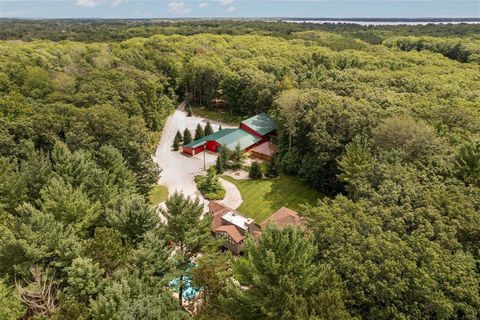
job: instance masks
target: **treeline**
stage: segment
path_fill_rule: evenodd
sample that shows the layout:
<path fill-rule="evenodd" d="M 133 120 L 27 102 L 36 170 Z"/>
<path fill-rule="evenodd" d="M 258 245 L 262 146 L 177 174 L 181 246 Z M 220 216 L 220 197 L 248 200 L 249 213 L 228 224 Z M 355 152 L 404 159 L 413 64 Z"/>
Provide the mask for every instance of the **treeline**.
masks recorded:
<path fill-rule="evenodd" d="M 457 38 L 462 37 L 470 37 L 478 39 L 480 28 L 479 24 L 442 24 L 382 26 L 362 26 L 351 23 L 334 24 L 298 23 L 289 23 L 280 21 L 240 20 L 180 20 L 136 19 L 132 20 L 112 19 L 83 19 L 79 20 L 71 19 L 40 20 L 0 19 L 0 40 L 21 40 L 25 41 L 40 40 L 64 41 L 65 40 L 87 42 L 123 41 L 135 37 L 148 37 L 159 34 L 166 35 L 192 35 L 206 33 L 213 34 L 244 35 L 248 34 L 265 35 L 288 38 L 294 33 L 298 32 L 316 30 L 348 35 L 372 44 L 380 44 L 387 38 L 398 36 L 423 36 Z"/>
<path fill-rule="evenodd" d="M 5 41 L 0 44 L 0 270 L 0 311 L 6 319 L 44 315 L 53 319 L 189 319 L 167 288 L 172 279 L 190 279 L 200 288 L 203 305 L 195 317 L 201 319 L 259 318 L 272 319 L 347 319 L 351 317 L 370 319 L 477 319 L 480 308 L 479 260 L 480 256 L 480 64 L 460 63 L 429 51 L 405 52 L 380 45 L 373 45 L 349 35 L 317 31 L 293 33 L 290 38 L 253 35 L 159 35 L 120 42 L 94 43 L 35 41 L 31 42 Z M 201 218 L 202 206 L 177 194 L 170 199 L 162 213 L 169 223 L 161 224 L 157 213 L 148 205 L 145 197 L 160 171 L 151 159 L 157 133 L 179 97 L 185 97 L 192 103 L 215 109 L 210 102 L 215 96 L 224 100 L 229 111 L 244 116 L 268 111 L 278 122 L 279 162 L 283 171 L 297 176 L 327 196 L 323 201 L 300 212 L 307 220 L 308 230 L 268 230 L 258 242 L 247 240 L 245 257 L 236 260 L 217 252 L 215 242 L 210 242 L 209 221 Z M 26 303 L 40 291 L 49 293 L 50 304 L 33 305 Z M 199 252 L 203 254 L 194 269 L 190 262 Z"/>
<path fill-rule="evenodd" d="M 400 37 L 398 38 L 391 38 L 384 42 L 384 44 L 390 47 L 396 47 L 404 51 L 410 51 L 414 50 L 418 51 L 427 50 L 437 53 L 439 53 L 448 58 L 454 60 L 464 63 L 469 62 L 480 63 L 480 41 L 476 40 L 451 39 L 447 39 L 428 37 Z"/>

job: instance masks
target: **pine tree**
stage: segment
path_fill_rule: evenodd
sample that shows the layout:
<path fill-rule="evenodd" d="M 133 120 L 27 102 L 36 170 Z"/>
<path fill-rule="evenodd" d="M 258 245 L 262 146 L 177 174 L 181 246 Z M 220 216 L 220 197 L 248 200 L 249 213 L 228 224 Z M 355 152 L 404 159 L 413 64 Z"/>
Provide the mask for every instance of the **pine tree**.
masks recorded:
<path fill-rule="evenodd" d="M 201 125 L 199 124 L 198 124 L 195 131 L 195 140 L 197 140 L 204 137 L 205 136 L 204 131 Z"/>
<path fill-rule="evenodd" d="M 188 144 L 192 142 L 192 135 L 189 129 L 187 128 L 186 128 L 183 133 L 183 139 L 184 145 Z"/>
<path fill-rule="evenodd" d="M 183 137 L 179 130 L 178 129 L 175 137 L 177 139 L 178 139 L 179 142 L 182 142 L 183 141 Z"/>
<path fill-rule="evenodd" d="M 262 236 L 255 240 L 247 239 L 244 246 L 244 254 L 234 266 L 234 274 L 238 275 L 237 279 L 242 279 L 242 287 L 231 280 L 228 284 L 224 308 L 233 319 L 315 319 L 351 319 L 344 305 L 340 279 L 333 269 L 315 260 L 317 249 L 310 237 L 303 231 L 297 228 L 291 227 L 280 229 L 273 227 L 268 227 L 262 231 Z"/>
<path fill-rule="evenodd" d="M 172 147 L 174 151 L 178 151 L 179 149 L 180 141 L 178 137 L 179 136 L 175 136 L 172 146 Z"/>
<path fill-rule="evenodd" d="M 221 155 L 216 159 L 216 164 L 215 166 L 217 174 L 222 174 L 224 172 L 224 168 L 223 161 Z"/>
<path fill-rule="evenodd" d="M 213 134 L 213 130 L 211 125 L 210 122 L 207 121 L 207 123 L 204 130 L 204 135 L 207 136 Z"/>
<path fill-rule="evenodd" d="M 271 156 L 273 157 L 267 162 L 267 166 L 265 176 L 270 178 L 274 178 L 279 176 L 278 166 L 277 161 L 275 156 Z"/>
<path fill-rule="evenodd" d="M 188 117 L 192 117 L 193 113 L 192 109 L 190 108 L 192 107 L 188 107 L 187 116 Z"/>
<path fill-rule="evenodd" d="M 173 139 L 172 149 L 175 151 L 179 151 L 178 150 L 180 147 L 180 141 L 178 140 L 178 136 L 175 136 L 175 139 Z"/>
<path fill-rule="evenodd" d="M 210 236 L 210 219 L 202 219 L 203 213 L 203 206 L 198 198 L 194 200 L 185 196 L 182 193 L 176 192 L 165 201 L 165 209 L 161 209 L 161 213 L 166 219 L 167 223 L 165 227 L 166 238 L 170 240 L 176 245 L 175 255 L 174 259 L 177 263 L 177 267 L 180 273 L 179 286 L 179 291 L 180 303 L 182 306 L 182 295 L 183 289 L 182 280 L 191 270 L 190 266 L 192 258 L 198 254 L 209 242 Z"/>
<path fill-rule="evenodd" d="M 218 130 L 219 131 L 223 130 L 222 129 L 222 127 L 220 123 Z"/>
<path fill-rule="evenodd" d="M 261 179 L 262 177 L 262 172 L 259 163 L 255 161 L 256 162 L 253 162 L 250 168 L 249 173 L 249 177 L 252 179 Z"/>
<path fill-rule="evenodd" d="M 241 169 L 243 165 L 244 161 L 244 156 L 243 152 L 239 143 L 238 143 L 235 148 L 231 153 L 230 155 L 230 159 L 232 162 L 231 167 L 236 170 L 237 169 Z"/>
<path fill-rule="evenodd" d="M 223 169 L 225 170 L 228 169 L 229 150 L 226 148 L 222 148 L 221 151 L 219 158 L 221 159 Z"/>

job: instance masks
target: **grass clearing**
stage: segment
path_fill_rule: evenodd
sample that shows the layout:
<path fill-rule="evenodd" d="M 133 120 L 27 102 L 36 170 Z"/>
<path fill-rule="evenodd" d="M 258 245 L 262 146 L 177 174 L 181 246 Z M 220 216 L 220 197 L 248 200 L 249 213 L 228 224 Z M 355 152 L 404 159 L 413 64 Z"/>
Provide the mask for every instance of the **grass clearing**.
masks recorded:
<path fill-rule="evenodd" d="M 240 116 L 231 115 L 228 111 L 220 109 L 211 110 L 204 107 L 196 106 L 192 106 L 192 111 L 194 116 L 200 117 L 214 121 L 221 122 L 236 126 L 245 118 Z"/>
<path fill-rule="evenodd" d="M 149 200 L 151 204 L 155 206 L 162 202 L 167 200 L 168 196 L 168 188 L 165 186 L 161 185 L 157 185 L 151 189 L 149 196 Z"/>
<path fill-rule="evenodd" d="M 238 180 L 229 176 L 222 176 L 222 178 L 236 185 L 242 195 L 243 203 L 237 210 L 249 217 L 254 218 L 257 223 L 261 223 L 273 213 L 283 206 L 284 206 L 296 211 L 300 209 L 300 205 L 307 203 L 314 204 L 323 196 L 317 191 L 306 185 L 297 178 L 282 174 L 279 178 L 273 179 L 269 179 L 253 180 L 249 179 L 245 180 Z"/>

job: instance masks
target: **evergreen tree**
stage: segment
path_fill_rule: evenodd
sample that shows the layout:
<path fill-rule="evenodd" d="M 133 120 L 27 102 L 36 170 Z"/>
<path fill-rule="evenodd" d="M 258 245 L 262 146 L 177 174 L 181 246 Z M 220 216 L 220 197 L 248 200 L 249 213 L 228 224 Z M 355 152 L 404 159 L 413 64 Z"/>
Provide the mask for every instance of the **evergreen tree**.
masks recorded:
<path fill-rule="evenodd" d="M 112 209 L 109 209 L 107 213 L 107 220 L 110 226 L 118 230 L 124 238 L 133 242 L 136 243 L 142 240 L 144 234 L 155 227 L 160 222 L 157 214 L 153 208 L 147 203 L 146 203 L 144 198 L 138 195 L 132 195 L 122 196 L 124 195 L 118 197 L 117 202 Z"/>
<path fill-rule="evenodd" d="M 231 168 L 235 170 L 240 169 L 243 167 L 244 160 L 244 156 L 243 151 L 239 143 L 238 142 L 235 148 L 230 154 L 230 160 L 232 161 Z"/>
<path fill-rule="evenodd" d="M 199 124 L 198 124 L 195 131 L 195 140 L 197 140 L 204 137 L 205 135 L 204 131 L 201 125 Z"/>
<path fill-rule="evenodd" d="M 244 248 L 245 253 L 234 266 L 234 272 L 241 280 L 242 286 L 229 281 L 228 289 L 224 303 L 225 309 L 233 319 L 280 319 L 284 320 L 297 319 L 338 319 L 347 319 L 351 318 L 344 306 L 341 281 L 334 271 L 328 266 L 315 261 L 317 250 L 309 236 L 299 228 L 287 227 L 281 230 L 274 227 L 267 227 L 257 240 L 247 239 Z"/>
<path fill-rule="evenodd" d="M 221 174 L 224 173 L 224 169 L 223 162 L 221 155 L 217 157 L 216 162 L 215 169 L 216 167 L 216 172 L 217 174 Z"/>
<path fill-rule="evenodd" d="M 218 130 L 219 131 L 223 130 L 222 129 L 222 125 L 220 123 Z"/>
<path fill-rule="evenodd" d="M 183 137 L 179 130 L 178 129 L 175 137 L 177 139 L 178 139 L 179 142 L 182 142 L 183 141 Z"/>
<path fill-rule="evenodd" d="M 78 257 L 72 261 L 72 265 L 65 269 L 67 276 L 67 281 L 68 287 L 66 291 L 68 295 L 71 295 L 85 304 L 90 298 L 98 293 L 100 288 L 100 285 L 104 271 L 99 267 L 98 263 L 93 262 L 91 259 Z"/>
<path fill-rule="evenodd" d="M 193 112 L 190 106 L 189 105 L 187 112 L 187 117 L 192 117 L 193 116 Z"/>
<path fill-rule="evenodd" d="M 17 297 L 11 288 L 10 288 L 0 279 L 0 319 L 11 320 L 20 319 L 25 312 L 25 309 L 21 302 Z"/>
<path fill-rule="evenodd" d="M 273 157 L 267 162 L 266 173 L 265 171 L 265 176 L 270 178 L 274 178 L 279 176 L 279 172 L 278 167 L 277 160 L 275 156 L 271 156 Z"/>
<path fill-rule="evenodd" d="M 189 129 L 187 128 L 186 127 L 183 133 L 183 141 L 184 145 L 188 144 L 192 142 L 192 135 Z"/>
<path fill-rule="evenodd" d="M 211 125 L 210 122 L 207 121 L 207 123 L 204 130 L 204 135 L 207 136 L 213 134 L 213 130 Z"/>
<path fill-rule="evenodd" d="M 174 151 L 178 151 L 179 150 L 180 142 L 178 136 L 175 136 L 172 146 L 172 148 Z"/>
<path fill-rule="evenodd" d="M 203 218 L 203 205 L 197 197 L 195 200 L 185 196 L 182 193 L 176 192 L 165 201 L 165 209 L 161 209 L 161 213 L 165 218 L 167 222 L 165 228 L 166 238 L 176 244 L 175 259 L 180 274 L 179 287 L 180 304 L 182 305 L 183 281 L 184 277 L 188 275 L 191 270 L 190 266 L 192 258 L 196 256 L 209 241 L 210 237 L 210 219 Z"/>
<path fill-rule="evenodd" d="M 221 148 L 221 152 L 219 158 L 221 159 L 223 170 L 224 170 L 228 169 L 229 151 L 227 148 Z"/>
<path fill-rule="evenodd" d="M 252 179 L 261 179 L 262 177 L 262 172 L 259 164 L 256 160 L 255 162 L 253 162 L 250 168 L 249 173 L 249 177 Z"/>

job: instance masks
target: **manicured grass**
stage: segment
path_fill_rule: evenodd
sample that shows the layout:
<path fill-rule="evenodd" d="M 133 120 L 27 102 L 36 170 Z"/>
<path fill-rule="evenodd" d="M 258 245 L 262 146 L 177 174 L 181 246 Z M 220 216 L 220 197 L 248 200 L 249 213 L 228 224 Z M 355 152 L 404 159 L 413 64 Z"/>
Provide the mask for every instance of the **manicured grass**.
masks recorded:
<path fill-rule="evenodd" d="M 162 202 L 167 200 L 168 196 L 168 190 L 166 186 L 158 185 L 156 185 L 150 192 L 149 196 L 149 200 L 152 205 L 157 205 Z"/>
<path fill-rule="evenodd" d="M 214 121 L 223 122 L 228 124 L 237 126 L 245 118 L 240 116 L 231 115 L 228 111 L 220 109 L 212 110 L 203 107 L 197 106 L 192 106 L 192 111 L 194 116 L 200 117 Z"/>
<path fill-rule="evenodd" d="M 257 223 L 261 223 L 272 214 L 280 208 L 284 206 L 296 211 L 300 210 L 300 205 L 306 203 L 315 204 L 321 195 L 318 191 L 314 190 L 306 185 L 297 178 L 285 175 L 281 175 L 280 177 L 275 179 L 247 180 L 238 180 L 226 175 L 221 177 L 235 184 L 240 191 L 243 199 L 243 203 L 237 210 L 249 217 L 254 218 Z"/>

